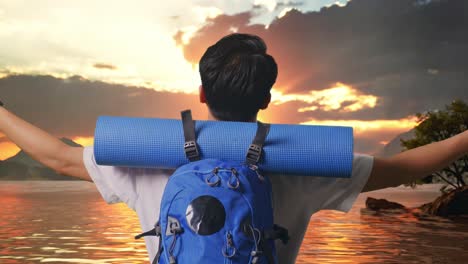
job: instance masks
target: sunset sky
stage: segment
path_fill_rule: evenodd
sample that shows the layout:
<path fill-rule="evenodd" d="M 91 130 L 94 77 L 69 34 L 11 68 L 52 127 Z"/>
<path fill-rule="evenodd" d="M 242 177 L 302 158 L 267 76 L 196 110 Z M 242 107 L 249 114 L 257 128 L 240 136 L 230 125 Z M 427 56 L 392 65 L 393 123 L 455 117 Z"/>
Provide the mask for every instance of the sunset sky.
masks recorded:
<path fill-rule="evenodd" d="M 413 128 L 416 123 L 414 113 L 441 108 L 456 98 L 467 100 L 468 64 L 461 54 L 468 54 L 468 23 L 465 17 L 468 10 L 466 0 L 426 0 L 278 1 L 274 0 L 228 1 L 201 0 L 197 1 L 68 1 L 48 0 L 40 1 L 0 0 L 0 97 L 12 112 L 58 137 L 68 137 L 84 145 L 91 145 L 96 118 L 101 115 L 111 115 L 177 118 L 181 109 L 191 108 L 196 118 L 204 119 L 208 116 L 205 106 L 197 102 L 197 95 L 199 83 L 198 62 L 205 49 L 223 36 L 233 32 L 257 34 L 266 41 L 269 53 L 276 59 L 280 73 L 272 91 L 272 102 L 267 110 L 260 112 L 260 119 L 267 122 L 354 126 L 356 141 L 355 151 L 373 154 L 396 136 Z M 15 154 L 19 149 L 0 133 L 0 159 L 5 159 Z"/>

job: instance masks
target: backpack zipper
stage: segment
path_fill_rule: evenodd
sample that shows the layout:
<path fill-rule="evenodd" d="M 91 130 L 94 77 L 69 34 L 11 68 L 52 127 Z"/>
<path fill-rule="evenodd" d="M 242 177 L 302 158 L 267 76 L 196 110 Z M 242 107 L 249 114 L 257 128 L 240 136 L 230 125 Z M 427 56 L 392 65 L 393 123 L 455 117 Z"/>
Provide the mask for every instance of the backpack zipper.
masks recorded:
<path fill-rule="evenodd" d="M 226 245 L 223 247 L 222 252 L 222 253 L 225 258 L 225 263 L 228 264 L 232 264 L 232 257 L 234 257 L 236 253 L 236 249 L 234 245 L 233 240 L 232 234 L 228 231 L 226 235 Z"/>

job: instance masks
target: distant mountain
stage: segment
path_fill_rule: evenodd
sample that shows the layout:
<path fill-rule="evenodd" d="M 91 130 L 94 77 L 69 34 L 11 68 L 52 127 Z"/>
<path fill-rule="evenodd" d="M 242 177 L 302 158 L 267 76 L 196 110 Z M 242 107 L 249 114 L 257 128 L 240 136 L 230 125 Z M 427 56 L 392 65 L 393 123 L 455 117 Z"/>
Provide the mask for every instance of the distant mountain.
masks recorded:
<path fill-rule="evenodd" d="M 40 163 L 33 159 L 26 153 L 22 150 L 16 154 L 16 155 L 5 160 L 0 162 L 0 180 L 76 180 L 76 178 L 64 175 L 58 174 L 54 171 L 46 167 Z M 68 145 L 75 147 L 82 146 L 67 138 L 61 138 L 60 140 Z"/>
<path fill-rule="evenodd" d="M 405 149 L 401 146 L 401 139 L 406 140 L 407 140 L 414 137 L 414 130 L 412 129 L 397 136 L 388 143 L 380 150 L 375 153 L 374 156 L 381 157 L 388 157 L 396 154 L 401 152 L 401 151 Z"/>

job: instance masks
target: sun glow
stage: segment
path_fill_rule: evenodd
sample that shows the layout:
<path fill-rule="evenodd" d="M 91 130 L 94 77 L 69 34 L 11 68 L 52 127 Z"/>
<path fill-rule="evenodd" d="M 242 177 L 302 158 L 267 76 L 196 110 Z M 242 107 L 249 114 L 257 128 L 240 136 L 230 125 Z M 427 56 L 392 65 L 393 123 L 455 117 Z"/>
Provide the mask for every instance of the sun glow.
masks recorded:
<path fill-rule="evenodd" d="M 83 146 L 90 146 L 94 144 L 94 137 L 73 137 L 72 140 L 77 143 Z"/>
<path fill-rule="evenodd" d="M 304 112 L 320 110 L 327 111 L 338 110 L 344 112 L 352 112 L 364 109 L 365 108 L 373 108 L 376 106 L 378 99 L 376 96 L 363 94 L 359 91 L 348 85 L 341 83 L 336 83 L 335 86 L 327 89 L 315 91 L 315 90 L 302 94 L 286 94 L 276 89 L 271 90 L 272 98 L 272 103 L 278 105 L 294 101 L 301 101 L 309 105 L 298 109 L 298 112 Z"/>
<path fill-rule="evenodd" d="M 100 1 L 99 3 L 91 2 L 62 5 L 31 3 L 31 8 L 40 10 L 31 18 L 22 16 L 23 10 L 22 2 L 12 3 L 5 11 L 5 17 L 0 16 L 0 42 L 4 43 L 0 52 L 0 57 L 4 57 L 8 60 L 0 64 L 0 77 L 17 74 L 43 74 L 65 79 L 76 74 L 89 80 L 149 88 L 160 91 L 187 93 L 197 93 L 200 80 L 197 67 L 185 59 L 182 49 L 176 45 L 173 35 L 175 31 L 182 28 L 187 32 L 186 41 L 204 24 L 206 19 L 216 17 L 224 12 L 216 7 L 195 5 L 190 9 L 187 2 L 183 10 L 175 3 L 162 6 L 154 1 L 143 6 L 124 2 Z M 106 15 L 104 20 L 102 10 L 105 10 Z M 109 3 L 112 8 L 108 8 Z"/>

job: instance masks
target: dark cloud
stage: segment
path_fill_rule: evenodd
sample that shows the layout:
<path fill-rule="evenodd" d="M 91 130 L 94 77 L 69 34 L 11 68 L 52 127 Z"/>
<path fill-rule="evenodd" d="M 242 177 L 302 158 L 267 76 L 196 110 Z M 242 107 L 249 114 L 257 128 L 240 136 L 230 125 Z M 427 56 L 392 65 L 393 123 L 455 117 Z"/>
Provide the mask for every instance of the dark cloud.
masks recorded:
<path fill-rule="evenodd" d="M 179 94 L 164 92 L 158 92 L 151 89 L 132 87 L 87 80 L 78 76 L 65 79 L 61 79 L 48 76 L 14 75 L 0 79 L 0 98 L 5 104 L 8 109 L 20 117 L 59 137 L 88 136 L 93 136 L 97 117 L 101 115 L 171 118 L 179 118 L 181 110 L 191 108 L 196 118 L 205 119 L 207 115 L 204 105 L 198 103 L 198 97 L 194 95 Z"/>
<path fill-rule="evenodd" d="M 381 98 L 376 108 L 347 113 L 337 111 L 323 112 L 310 112 L 300 115 L 303 121 L 311 117 L 321 119 L 396 119 L 433 108 L 440 108 L 457 98 L 468 99 L 468 61 L 465 54 L 468 54 L 468 1 L 460 0 L 419 1 L 413 0 L 353 0 L 344 7 L 334 6 L 323 8 L 318 12 L 303 13 L 294 9 L 281 18 L 274 20 L 267 29 L 262 25 L 249 25 L 249 21 L 255 14 L 255 10 L 233 15 L 223 15 L 207 20 L 207 24 L 199 30 L 184 48 L 184 55 L 187 60 L 197 63 L 208 46 L 213 44 L 223 36 L 231 33 L 230 27 L 238 27 L 238 32 L 257 34 L 265 40 L 271 53 L 279 64 L 279 74 L 276 87 L 287 88 L 287 92 L 300 93 L 328 88 L 338 81 L 349 84 L 363 92 L 375 95 Z M 180 39 L 180 31 L 175 39 Z"/>
<path fill-rule="evenodd" d="M 100 69 L 115 70 L 118 68 L 115 66 L 110 64 L 100 63 L 96 63 L 92 66 L 95 68 Z"/>

